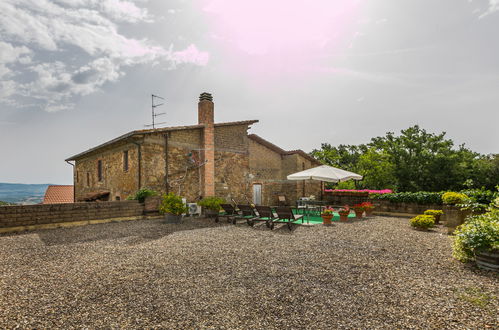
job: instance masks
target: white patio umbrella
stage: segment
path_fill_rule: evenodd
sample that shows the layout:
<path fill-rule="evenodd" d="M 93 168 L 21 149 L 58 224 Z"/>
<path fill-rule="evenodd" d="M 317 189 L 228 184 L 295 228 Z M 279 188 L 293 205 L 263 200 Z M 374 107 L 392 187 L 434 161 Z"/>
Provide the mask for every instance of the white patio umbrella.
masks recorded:
<path fill-rule="evenodd" d="M 328 182 L 339 182 L 346 181 L 351 179 L 356 180 L 362 180 L 362 176 L 358 174 L 337 168 L 330 166 L 326 165 L 322 165 L 317 167 L 308 169 L 303 171 L 291 174 L 287 176 L 287 180 L 316 180 Z"/>

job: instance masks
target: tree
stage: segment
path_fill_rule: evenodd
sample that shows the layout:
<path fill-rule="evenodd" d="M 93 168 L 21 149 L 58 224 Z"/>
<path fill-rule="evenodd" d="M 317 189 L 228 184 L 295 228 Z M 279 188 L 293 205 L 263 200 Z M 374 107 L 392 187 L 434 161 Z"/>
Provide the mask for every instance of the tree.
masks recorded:
<path fill-rule="evenodd" d="M 395 175 L 395 168 L 390 159 L 390 155 L 383 151 L 378 151 L 374 148 L 370 148 L 360 156 L 356 165 L 356 173 L 363 175 L 363 179 L 360 183 L 364 188 L 377 189 L 390 189 L 395 190 L 397 186 L 397 179 Z"/>
<path fill-rule="evenodd" d="M 453 140 L 445 138 L 446 132 L 438 134 L 430 133 L 416 125 L 403 130 L 398 136 L 389 131 L 385 136 L 372 138 L 369 144 L 332 146 L 328 143 L 323 143 L 320 150 L 313 150 L 312 155 L 326 164 L 362 174 L 365 179 L 359 184 L 367 188 L 395 188 L 400 191 L 423 191 L 461 190 L 470 185 L 492 189 L 499 184 L 499 155 L 481 155 L 468 149 L 463 144 L 455 149 Z"/>

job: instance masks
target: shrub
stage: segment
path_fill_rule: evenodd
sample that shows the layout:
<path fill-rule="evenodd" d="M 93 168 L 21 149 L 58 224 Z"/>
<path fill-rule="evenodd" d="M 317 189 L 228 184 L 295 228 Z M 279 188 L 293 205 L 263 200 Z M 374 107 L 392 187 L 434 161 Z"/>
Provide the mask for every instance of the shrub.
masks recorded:
<path fill-rule="evenodd" d="M 443 215 L 444 212 L 441 210 L 426 210 L 425 212 L 424 210 L 424 215 L 440 216 Z"/>
<path fill-rule="evenodd" d="M 357 204 L 354 204 L 353 207 L 354 211 L 359 212 L 361 212 L 365 210 L 364 205 L 361 203 Z"/>
<path fill-rule="evenodd" d="M 224 199 L 216 197 L 205 197 L 197 203 L 199 205 L 205 208 L 211 210 L 219 212 L 221 208 L 220 205 L 226 201 Z"/>
<path fill-rule="evenodd" d="M 333 215 L 334 209 L 331 207 L 329 206 L 325 208 L 324 209 L 321 214 L 322 215 Z"/>
<path fill-rule="evenodd" d="M 469 217 L 465 223 L 459 226 L 454 233 L 456 235 L 453 244 L 453 256 L 460 261 L 465 262 L 473 260 L 476 253 L 482 250 L 499 250 L 499 210 L 491 207 L 490 211 L 484 214 Z"/>
<path fill-rule="evenodd" d="M 434 216 L 430 215 L 418 215 L 410 220 L 410 225 L 417 228 L 426 229 L 433 227 L 435 224 L 435 220 Z"/>
<path fill-rule="evenodd" d="M 181 197 L 172 193 L 168 193 L 170 194 L 164 194 L 160 205 L 159 210 L 161 214 L 165 214 L 166 213 L 174 215 L 180 215 L 184 213 L 187 213 L 188 209 L 186 205 L 183 202 Z"/>
<path fill-rule="evenodd" d="M 423 191 L 419 192 L 402 192 L 398 193 L 376 194 L 371 194 L 370 198 L 378 200 L 386 200 L 392 203 L 405 203 L 428 204 L 435 204 L 439 205 L 442 204 L 442 192 L 426 192 Z"/>
<path fill-rule="evenodd" d="M 370 202 L 364 202 L 360 204 L 363 206 L 364 210 L 370 210 L 375 208 L 374 205 Z"/>
<path fill-rule="evenodd" d="M 341 215 L 346 216 L 344 215 L 349 215 L 350 211 L 350 207 L 347 205 L 345 205 L 345 206 L 341 208 L 338 210 L 338 214 Z"/>
<path fill-rule="evenodd" d="M 459 192 L 463 194 L 464 194 L 474 201 L 474 202 L 482 204 L 490 204 L 495 198 L 498 194 L 495 192 L 489 190 L 483 189 L 471 189 L 467 190 L 463 190 Z"/>
<path fill-rule="evenodd" d="M 442 195 L 442 200 L 444 204 L 451 205 L 461 204 L 465 202 L 468 198 L 468 196 L 464 194 L 455 192 L 447 192 Z"/>
<path fill-rule="evenodd" d="M 144 202 L 146 197 L 153 196 L 157 195 L 157 192 L 153 190 L 146 188 L 141 188 L 133 195 L 128 196 L 127 200 L 137 200 L 141 203 L 143 203 Z"/>

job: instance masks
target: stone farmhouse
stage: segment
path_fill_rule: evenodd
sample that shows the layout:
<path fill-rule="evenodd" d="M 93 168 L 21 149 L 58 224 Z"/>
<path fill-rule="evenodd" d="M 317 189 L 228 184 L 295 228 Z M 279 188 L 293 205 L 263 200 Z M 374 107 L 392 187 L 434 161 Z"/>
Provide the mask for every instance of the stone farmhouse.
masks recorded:
<path fill-rule="evenodd" d="M 133 131 L 66 159 L 67 162 L 74 161 L 74 178 L 75 202 L 95 199 L 108 200 L 123 200 L 141 188 L 149 188 L 161 192 L 173 192 L 182 196 L 189 202 L 194 202 L 205 196 L 218 196 L 228 200 L 232 198 L 239 202 L 249 199 L 257 204 L 276 205 L 280 196 L 284 196 L 289 203 L 293 203 L 298 197 L 312 195 L 319 196 L 321 189 L 320 182 L 298 181 L 286 181 L 286 175 L 320 165 L 318 161 L 301 150 L 286 151 L 254 134 L 248 134 L 249 128 L 259 120 L 214 123 L 214 105 L 211 94 L 201 93 L 198 105 L 198 125 L 171 127 Z"/>

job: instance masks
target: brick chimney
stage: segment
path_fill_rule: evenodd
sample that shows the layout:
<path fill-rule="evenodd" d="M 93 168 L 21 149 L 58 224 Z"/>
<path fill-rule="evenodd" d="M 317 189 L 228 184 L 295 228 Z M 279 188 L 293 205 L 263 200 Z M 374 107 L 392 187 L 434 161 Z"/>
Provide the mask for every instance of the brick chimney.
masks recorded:
<path fill-rule="evenodd" d="M 202 171 L 202 191 L 203 197 L 211 196 L 215 196 L 215 162 L 214 123 L 214 105 L 212 95 L 207 92 L 200 94 L 198 106 L 198 124 L 204 124 L 203 137 L 203 156 L 205 163 L 203 167 L 204 171 Z"/>

